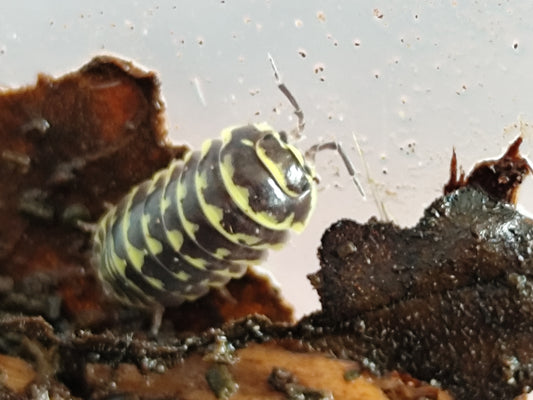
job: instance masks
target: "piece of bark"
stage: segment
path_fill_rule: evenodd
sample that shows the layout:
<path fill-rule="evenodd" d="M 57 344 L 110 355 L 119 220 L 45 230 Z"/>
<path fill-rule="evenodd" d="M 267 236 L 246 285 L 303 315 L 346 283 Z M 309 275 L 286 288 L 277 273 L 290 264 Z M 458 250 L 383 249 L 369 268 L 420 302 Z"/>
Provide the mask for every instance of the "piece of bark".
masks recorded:
<path fill-rule="evenodd" d="M 399 370 L 428 381 L 434 378 L 459 399 L 507 399 L 518 395 L 533 386 L 533 221 L 519 213 L 509 201 L 515 199 L 518 186 L 531 168 L 518 152 L 519 138 L 499 160 L 478 164 L 467 179 L 462 178 L 456 188 L 431 204 L 415 227 L 403 229 L 393 224 L 370 220 L 366 225 L 344 219 L 331 226 L 323 236 L 320 250 L 321 270 L 310 278 L 320 294 L 323 311 L 311 317 L 307 323 L 315 329 L 322 328 L 317 336 L 318 349 L 329 349 L 353 359 L 363 359 L 377 371 Z"/>

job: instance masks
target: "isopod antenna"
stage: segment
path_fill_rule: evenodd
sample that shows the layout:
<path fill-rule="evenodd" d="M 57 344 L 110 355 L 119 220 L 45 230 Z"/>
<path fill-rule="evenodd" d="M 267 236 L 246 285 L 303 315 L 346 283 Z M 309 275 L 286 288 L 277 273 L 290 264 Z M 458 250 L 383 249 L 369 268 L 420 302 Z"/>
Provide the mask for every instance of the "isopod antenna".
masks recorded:
<path fill-rule="evenodd" d="M 305 153 L 305 158 L 314 162 L 316 153 L 323 150 L 333 150 L 337 151 L 343 162 L 354 184 L 364 199 L 366 196 L 365 192 L 357 177 L 355 167 L 344 150 L 340 142 L 335 140 L 335 141 L 312 145 Z M 283 82 L 272 55 L 268 52 L 268 57 L 279 89 L 287 98 L 294 109 L 294 113 L 298 119 L 298 124 L 295 135 L 297 139 L 301 138 L 301 134 L 305 126 L 304 117 L 303 112 L 294 96 Z"/>
<path fill-rule="evenodd" d="M 277 85 L 280 90 L 290 102 L 294 109 L 294 113 L 298 119 L 298 123 L 297 128 L 295 134 L 296 139 L 300 139 L 305 126 L 304 116 L 303 112 L 298 103 L 296 99 L 290 91 L 283 82 L 280 75 L 273 58 L 269 52 L 268 57 L 272 68 L 274 72 L 275 80 L 276 78 Z"/>

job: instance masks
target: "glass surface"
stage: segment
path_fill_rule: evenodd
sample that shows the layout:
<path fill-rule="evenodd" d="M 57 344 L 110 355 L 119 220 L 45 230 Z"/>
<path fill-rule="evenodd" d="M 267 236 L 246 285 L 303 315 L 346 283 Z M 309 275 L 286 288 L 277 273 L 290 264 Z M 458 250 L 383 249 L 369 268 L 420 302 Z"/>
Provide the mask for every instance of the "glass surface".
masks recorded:
<path fill-rule="evenodd" d="M 322 179 L 316 211 L 307 230 L 293 237 L 283 250 L 273 253 L 263 266 L 282 284 L 283 293 L 301 315 L 319 308 L 317 296 L 305 276 L 319 268 L 316 252 L 322 232 L 339 218 L 351 218 L 363 222 L 372 216 L 388 217 L 402 226 L 414 224 L 431 201 L 440 194 L 448 175 L 450 156 L 454 145 L 461 165 L 468 171 L 477 160 L 498 157 L 518 134 L 524 134 L 523 153 L 527 155 L 532 150 L 533 92 L 533 3 L 524 1 L 480 2 L 439 1 L 415 2 L 393 1 L 328 2 L 310 1 L 183 1 L 135 2 L 88 1 L 4 2 L 0 16 L 0 87 L 15 87 L 34 83 L 39 72 L 57 76 L 79 67 L 96 54 L 112 53 L 159 72 L 167 108 L 170 140 L 198 148 L 204 139 L 217 136 L 223 127 L 265 121 L 280 130 L 290 130 L 297 124 L 289 103 L 277 88 L 267 56 L 271 52 L 284 80 L 305 111 L 305 138 L 295 144 L 302 149 L 331 139 L 342 141 L 368 196 L 364 201 L 352 183 L 339 157 L 333 151 L 318 154 L 315 166 Z M 521 191 L 520 204 L 527 209 L 533 209 L 531 178 Z M 361 158 L 354 146 L 354 133 L 365 157 Z"/>

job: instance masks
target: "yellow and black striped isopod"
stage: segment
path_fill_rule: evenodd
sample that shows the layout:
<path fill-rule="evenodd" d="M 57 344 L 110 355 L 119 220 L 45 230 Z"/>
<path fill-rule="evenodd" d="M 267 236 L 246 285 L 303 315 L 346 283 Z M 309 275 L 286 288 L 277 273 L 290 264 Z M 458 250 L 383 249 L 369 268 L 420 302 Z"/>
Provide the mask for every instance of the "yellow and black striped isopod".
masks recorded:
<path fill-rule="evenodd" d="M 289 231 L 302 231 L 307 224 L 316 201 L 316 178 L 314 170 L 300 151 L 288 142 L 287 136 L 264 123 L 224 129 L 220 138 L 204 141 L 201 150 L 189 152 L 183 161 L 175 160 L 165 169 L 158 172 L 150 179 L 136 186 L 99 220 L 94 236 L 94 253 L 101 279 L 121 301 L 138 306 L 177 305 L 185 301 L 193 301 L 207 293 L 210 289 L 223 287 L 230 279 L 241 277 L 250 265 L 260 264 L 270 249 L 280 248 L 287 239 Z M 280 89 L 285 93 L 294 107 L 302 127 L 303 121 L 302 114 L 295 100 L 282 83 L 273 64 Z"/>
<path fill-rule="evenodd" d="M 225 129 L 220 139 L 204 141 L 201 151 L 189 152 L 184 161 L 173 161 L 167 168 L 156 173 L 153 178 L 135 187 L 100 220 L 95 237 L 95 248 L 101 277 L 122 300 L 139 305 L 154 303 L 177 304 L 203 296 L 210 288 L 224 286 L 229 279 L 242 276 L 248 265 L 261 263 L 269 248 L 278 248 L 286 241 L 288 230 L 300 231 L 305 227 L 316 199 L 316 188 L 313 169 L 306 163 L 301 153 L 286 141 L 285 137 L 265 124 Z"/>

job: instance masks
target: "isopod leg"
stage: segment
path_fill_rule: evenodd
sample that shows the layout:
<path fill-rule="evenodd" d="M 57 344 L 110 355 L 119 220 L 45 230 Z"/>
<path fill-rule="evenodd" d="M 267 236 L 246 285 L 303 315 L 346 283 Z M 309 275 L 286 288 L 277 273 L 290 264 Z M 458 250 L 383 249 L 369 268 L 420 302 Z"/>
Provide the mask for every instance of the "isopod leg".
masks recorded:
<path fill-rule="evenodd" d="M 150 333 L 154 338 L 157 337 L 159 330 L 161 326 L 163 314 L 165 310 L 164 306 L 158 303 L 154 303 L 150 309 L 150 311 L 152 314 L 152 318 L 150 330 Z"/>
<path fill-rule="evenodd" d="M 358 190 L 363 197 L 363 198 L 367 198 L 363 188 L 356 175 L 355 167 L 344 150 L 344 149 L 339 141 L 333 141 L 320 144 L 316 144 L 310 147 L 305 153 L 305 158 L 314 162 L 315 157 L 317 152 L 324 150 L 333 150 L 337 151 L 343 162 L 347 171 Z"/>

